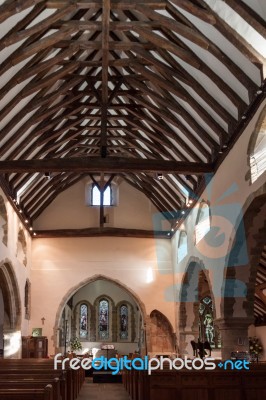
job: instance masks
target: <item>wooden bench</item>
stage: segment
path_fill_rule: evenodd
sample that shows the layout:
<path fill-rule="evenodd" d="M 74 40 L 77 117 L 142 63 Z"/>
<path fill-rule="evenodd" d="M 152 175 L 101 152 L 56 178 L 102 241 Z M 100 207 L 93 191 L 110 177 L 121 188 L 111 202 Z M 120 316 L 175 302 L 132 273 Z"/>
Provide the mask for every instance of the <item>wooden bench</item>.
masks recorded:
<path fill-rule="evenodd" d="M 123 382 L 132 400 L 167 400 L 171 399 L 186 400 L 251 400 L 260 400 L 266 397 L 266 366 L 259 365 L 251 366 L 250 370 L 223 370 L 219 369 L 208 371 L 204 370 L 196 371 L 191 371 L 184 369 L 178 371 L 172 370 L 157 370 L 148 375 L 147 371 L 123 370 Z"/>
<path fill-rule="evenodd" d="M 77 396 L 84 381 L 85 377 L 85 372 L 83 369 L 75 370 L 71 369 L 67 363 L 66 366 L 66 370 L 62 370 L 60 369 L 54 370 L 54 359 L 6 359 L 4 360 L 0 360 L 0 373 L 19 373 L 28 374 L 32 373 L 35 377 L 36 374 L 54 374 L 54 377 L 58 376 L 61 380 L 61 376 L 56 374 L 62 374 L 63 371 L 66 375 L 65 376 L 67 388 L 66 389 L 67 397 L 64 396 L 64 400 L 74 400 Z M 63 393 L 64 392 L 64 388 L 62 388 Z M 57 367 L 60 368 L 60 365 Z"/>
<path fill-rule="evenodd" d="M 16 389 L 42 389 L 46 387 L 47 385 L 51 385 L 53 390 L 53 397 L 52 395 L 53 400 L 62 400 L 62 398 L 60 390 L 60 382 L 59 378 L 55 378 L 51 381 L 50 379 L 42 380 L 43 379 L 34 380 L 28 380 L 20 379 L 4 381 L 0 381 L 0 389 L 11 389 L 9 388 Z"/>
<path fill-rule="evenodd" d="M 4 389 L 0 388 L 0 398 L 4 400 L 53 400 L 53 390 L 52 385 L 48 384 L 42 389 L 23 389 L 19 388 L 19 389 L 12 388 L 8 389 Z"/>

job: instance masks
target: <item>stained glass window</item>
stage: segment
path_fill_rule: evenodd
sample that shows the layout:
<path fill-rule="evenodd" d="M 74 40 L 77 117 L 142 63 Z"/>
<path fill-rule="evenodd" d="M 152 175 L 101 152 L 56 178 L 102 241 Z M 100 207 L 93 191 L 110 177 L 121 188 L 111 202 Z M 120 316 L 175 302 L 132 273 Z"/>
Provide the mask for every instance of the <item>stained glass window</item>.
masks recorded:
<path fill-rule="evenodd" d="M 120 308 L 120 338 L 123 339 L 127 339 L 128 337 L 128 308 L 126 305 L 122 305 Z"/>
<path fill-rule="evenodd" d="M 212 347 L 216 348 L 221 347 L 221 342 L 220 335 L 218 329 L 214 327 L 213 314 L 213 304 L 212 300 L 210 296 L 206 296 L 200 301 L 199 308 L 199 333 L 200 341 L 204 342 L 208 341 Z"/>
<path fill-rule="evenodd" d="M 103 339 L 108 339 L 109 335 L 109 303 L 106 299 L 102 299 L 99 304 L 99 335 L 100 339 L 105 340 Z"/>
<path fill-rule="evenodd" d="M 88 308 L 86 304 L 81 304 L 80 309 L 80 338 L 87 338 L 88 334 Z"/>

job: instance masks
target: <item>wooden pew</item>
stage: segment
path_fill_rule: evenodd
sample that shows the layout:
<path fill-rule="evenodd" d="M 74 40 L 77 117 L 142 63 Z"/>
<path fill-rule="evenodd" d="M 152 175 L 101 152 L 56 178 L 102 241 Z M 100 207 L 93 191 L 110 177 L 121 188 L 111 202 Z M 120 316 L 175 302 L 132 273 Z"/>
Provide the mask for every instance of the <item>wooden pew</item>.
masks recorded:
<path fill-rule="evenodd" d="M 20 379 L 4 381 L 0 381 L 0 389 L 33 389 L 42 389 L 46 387 L 47 385 L 51 385 L 53 390 L 53 397 L 52 395 L 53 400 L 62 400 L 61 394 L 60 391 L 60 382 L 59 378 L 55 378 L 51 381 L 50 379 L 42 380 L 41 379 L 35 380 L 28 380 Z"/>
<path fill-rule="evenodd" d="M 5 359 L 0 361 L 0 382 L 1 380 L 1 376 L 6 376 L 5 379 L 16 378 L 11 376 L 7 377 L 6 375 L 17 375 L 24 376 L 27 380 L 30 376 L 34 380 L 43 378 L 50 379 L 59 378 L 60 382 L 60 389 L 62 400 L 75 400 L 85 379 L 85 372 L 83 369 L 73 370 L 66 364 L 66 370 L 58 369 L 54 371 L 54 361 L 51 359 Z M 58 368 L 60 368 L 59 364 Z"/>
<path fill-rule="evenodd" d="M 1 389 L 0 387 L 0 398 L 4 400 L 53 400 L 53 390 L 52 385 L 48 384 L 42 389 L 20 389 L 22 388 L 17 389 L 11 388 L 13 389 Z"/>
<path fill-rule="evenodd" d="M 191 371 L 184 369 L 178 371 L 165 369 L 153 371 L 150 376 L 146 371 L 123 371 L 123 382 L 132 400 L 167 400 L 171 399 L 186 400 L 260 400 L 266 397 L 266 366 L 258 364 L 257 366 L 251 366 L 249 370 L 223 370 L 219 369 L 208 371 L 204 370 L 196 371 Z"/>

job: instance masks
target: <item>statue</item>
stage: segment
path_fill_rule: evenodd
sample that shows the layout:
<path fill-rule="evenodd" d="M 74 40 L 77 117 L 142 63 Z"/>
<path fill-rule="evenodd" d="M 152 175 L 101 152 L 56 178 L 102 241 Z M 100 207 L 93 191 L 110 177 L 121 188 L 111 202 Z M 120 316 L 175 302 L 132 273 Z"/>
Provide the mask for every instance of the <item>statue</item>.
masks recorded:
<path fill-rule="evenodd" d="M 212 318 L 211 314 L 208 314 L 208 312 L 205 316 L 204 322 L 203 322 L 206 328 L 205 329 L 207 340 L 211 345 L 213 343 L 214 335 L 214 328 L 212 322 L 213 321 Z"/>

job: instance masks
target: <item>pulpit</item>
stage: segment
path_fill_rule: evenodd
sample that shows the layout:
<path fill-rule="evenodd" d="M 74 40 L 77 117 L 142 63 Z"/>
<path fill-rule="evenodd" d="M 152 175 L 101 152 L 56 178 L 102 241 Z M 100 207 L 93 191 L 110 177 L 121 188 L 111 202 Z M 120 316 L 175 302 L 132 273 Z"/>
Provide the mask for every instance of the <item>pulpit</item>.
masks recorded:
<path fill-rule="evenodd" d="M 22 337 L 22 358 L 47 358 L 48 356 L 48 341 L 47 337 L 43 336 L 36 337 L 30 336 L 25 336 L 27 337 Z"/>

